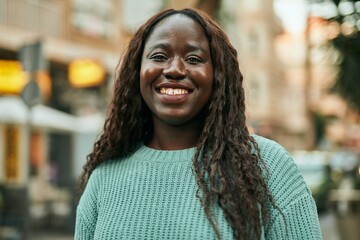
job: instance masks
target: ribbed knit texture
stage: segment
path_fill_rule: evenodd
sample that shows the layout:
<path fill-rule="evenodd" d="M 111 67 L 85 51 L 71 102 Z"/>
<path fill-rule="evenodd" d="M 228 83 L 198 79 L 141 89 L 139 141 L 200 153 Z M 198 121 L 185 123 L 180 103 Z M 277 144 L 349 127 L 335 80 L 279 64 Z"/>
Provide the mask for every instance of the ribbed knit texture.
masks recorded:
<path fill-rule="evenodd" d="M 75 239 L 115 240 L 120 239 L 181 239 L 185 240 L 210 239 L 216 239 L 215 234 L 205 215 L 204 211 L 195 195 L 197 187 L 192 169 L 192 158 L 195 152 L 195 148 L 172 151 L 154 150 L 142 145 L 134 154 L 122 159 L 116 159 L 103 163 L 94 170 L 91 176 L 77 208 Z M 303 240 L 322 239 L 321 235 L 316 207 L 312 196 L 291 157 L 283 147 L 272 141 L 258 136 L 254 136 L 259 145 L 262 156 L 268 166 L 270 172 L 267 182 L 275 200 L 285 217 L 287 229 L 282 217 L 277 210 L 271 208 L 271 223 L 263 229 L 262 239 L 279 239 Z M 222 239 L 233 239 L 232 229 L 230 228 L 223 215 L 222 211 L 219 207 L 215 210 Z"/>

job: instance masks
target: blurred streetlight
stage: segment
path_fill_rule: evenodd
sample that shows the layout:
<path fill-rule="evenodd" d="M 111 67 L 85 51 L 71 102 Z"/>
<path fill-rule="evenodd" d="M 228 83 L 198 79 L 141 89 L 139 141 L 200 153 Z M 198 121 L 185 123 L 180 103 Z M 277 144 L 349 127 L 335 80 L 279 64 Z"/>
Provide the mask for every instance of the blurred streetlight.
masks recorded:
<path fill-rule="evenodd" d="M 338 16 L 338 9 L 335 3 L 331 0 L 323 0 L 325 1 L 317 2 L 319 1 L 314 2 L 310 1 L 310 14 L 313 14 L 322 17 L 326 19 L 334 18 L 334 17 Z"/>
<path fill-rule="evenodd" d="M 339 11 L 340 14 L 344 16 L 349 15 L 355 12 L 355 7 L 353 2 L 351 1 L 345 0 L 341 0 L 339 3 L 338 7 Z"/>
<path fill-rule="evenodd" d="M 276 0 L 274 3 L 274 9 L 276 13 L 280 18 L 285 29 L 289 32 L 294 35 L 299 35 L 305 31 L 306 25 L 307 5 L 306 0 L 295 0 L 291 1 L 285 0 Z"/>
<path fill-rule="evenodd" d="M 311 15 L 318 16 L 331 21 L 338 21 L 341 25 L 342 33 L 345 35 L 350 35 L 357 31 L 360 31 L 360 1 L 340 0 L 341 1 L 333 0 L 321 0 L 323 1 L 315 0 L 310 0 L 309 3 L 310 3 Z"/>

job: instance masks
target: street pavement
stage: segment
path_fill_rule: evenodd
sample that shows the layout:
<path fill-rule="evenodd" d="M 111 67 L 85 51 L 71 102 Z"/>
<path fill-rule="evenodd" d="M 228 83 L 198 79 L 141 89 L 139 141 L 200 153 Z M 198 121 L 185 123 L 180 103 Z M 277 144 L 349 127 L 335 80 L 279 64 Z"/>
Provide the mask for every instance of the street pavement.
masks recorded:
<path fill-rule="evenodd" d="M 335 214 L 331 211 L 326 211 L 328 212 L 321 213 L 319 216 L 320 225 L 323 238 L 323 240 L 342 240 L 340 237 L 339 229 L 336 220 L 337 222 Z"/>
<path fill-rule="evenodd" d="M 29 240 L 73 240 L 74 238 L 74 236 L 68 234 L 54 233 L 34 233 L 29 236 Z"/>

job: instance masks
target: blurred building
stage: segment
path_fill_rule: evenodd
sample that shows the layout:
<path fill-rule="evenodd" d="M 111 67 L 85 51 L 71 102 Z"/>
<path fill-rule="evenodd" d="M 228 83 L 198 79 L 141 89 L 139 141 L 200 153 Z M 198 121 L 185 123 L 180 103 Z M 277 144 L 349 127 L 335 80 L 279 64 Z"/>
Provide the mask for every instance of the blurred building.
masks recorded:
<path fill-rule="evenodd" d="M 266 137 L 279 140 L 286 135 L 289 137 L 288 129 L 284 125 L 284 118 L 281 98 L 280 100 L 282 86 L 282 68 L 277 58 L 275 50 L 275 42 L 276 38 L 282 31 L 281 25 L 273 10 L 273 0 L 259 1 L 261 0 L 249 1 L 232 1 L 232 4 L 228 3 L 228 11 L 233 11 L 235 26 L 227 27 L 227 32 L 232 33 L 236 29 L 236 36 L 233 35 L 234 42 L 239 54 L 240 67 L 244 75 L 245 90 L 247 95 L 247 101 L 249 125 L 253 128 L 256 133 Z"/>
<path fill-rule="evenodd" d="M 137 27 L 150 16 L 162 9 L 192 7 L 201 9 L 218 19 L 238 51 L 241 70 L 244 74 L 247 99 L 249 125 L 255 133 L 274 139 L 290 149 L 306 148 L 312 141 L 312 122 L 308 115 L 309 105 L 313 110 L 323 100 L 322 87 L 316 88 L 312 86 L 318 81 L 322 84 L 328 80 L 315 80 L 316 75 L 325 78 L 333 75 L 333 68 L 320 69 L 315 67 L 310 71 L 308 40 L 306 35 L 298 38 L 284 31 L 279 20 L 273 11 L 273 0 L 187 0 L 181 1 L 169 0 L 34 0 L 0 0 L 0 153 L 0 164 L 5 167 L 0 169 L 0 182 L 10 186 L 41 186 L 25 189 L 30 192 L 30 214 L 39 221 L 39 226 L 49 226 L 50 222 L 41 218 L 49 215 L 49 202 L 53 202 L 57 199 L 64 199 L 51 205 L 53 209 L 53 225 L 70 230 L 74 213 L 71 207 L 72 187 L 81 170 L 86 158 L 102 125 L 117 65 L 124 48 Z M 34 78 L 42 93 L 42 104 L 32 108 L 31 117 L 28 109 L 20 97 L 22 88 L 28 79 L 19 82 L 17 88 L 13 86 L 5 90 L 1 88 L 5 78 L 11 76 L 15 79 L 22 74 L 19 60 L 21 48 L 35 42 L 41 42 L 43 65 Z M 307 93 L 309 88 L 313 89 L 308 97 Z M 315 62 L 317 55 L 311 52 Z"/>
<path fill-rule="evenodd" d="M 307 148 L 306 139 L 309 133 L 309 120 L 306 114 L 306 96 L 305 92 L 306 68 L 305 64 L 306 54 L 306 43 L 302 40 L 294 43 L 288 40 L 282 41 L 288 34 L 284 30 L 279 18 L 275 13 L 273 8 L 274 0 L 257 0 L 247 1 L 223 0 L 221 4 L 221 8 L 218 16 L 221 23 L 227 32 L 238 51 L 239 55 L 240 66 L 244 76 L 245 89 L 247 96 L 247 106 L 248 124 L 255 133 L 278 141 L 288 149 L 302 149 Z"/>
<path fill-rule="evenodd" d="M 20 0 L 0 0 L 0 171 L 0 183 L 3 187 L 0 222 L 2 227 L 17 227 L 24 232 L 30 228 L 72 232 L 74 227 L 73 194 L 75 182 L 101 126 L 107 102 L 108 90 L 123 44 L 120 21 L 117 12 L 121 9 L 119 1 L 39 0 L 32 1 Z M 32 62 L 36 59 L 21 59 L 21 54 L 24 48 L 40 42 L 42 67 L 33 72 L 23 73 L 25 66 L 24 60 Z M 41 90 L 42 103 L 29 109 L 21 98 L 23 89 L 29 79 L 33 79 Z"/>
<path fill-rule="evenodd" d="M 305 10 L 302 17 L 303 21 L 301 28 L 297 27 L 296 31 L 286 31 L 277 37 L 277 51 L 284 73 L 283 83 L 286 90 L 283 96 L 287 111 L 287 125 L 293 127 L 293 132 L 298 134 L 298 143 L 302 141 L 305 148 L 310 149 L 316 148 L 324 150 L 333 150 L 347 148 L 358 151 L 359 147 L 360 131 L 358 116 L 345 102 L 342 98 L 331 90 L 337 78 L 342 57 L 340 53 L 336 50 L 331 42 L 340 32 L 346 35 L 351 34 L 352 28 L 347 24 L 341 25 L 334 21 L 329 21 L 323 18 L 330 18 L 341 12 L 332 1 L 310 1 L 302 6 L 294 6 L 290 9 L 291 1 L 280 1 L 288 16 L 289 20 L 300 12 Z M 345 5 L 351 8 L 351 1 L 343 1 Z"/>
<path fill-rule="evenodd" d="M 358 113 L 354 112 L 340 96 L 330 90 L 334 84 L 338 75 L 342 57 L 332 44 L 331 40 L 343 31 L 347 29 L 341 29 L 340 23 L 330 22 L 318 16 L 310 16 L 308 20 L 309 35 L 308 37 L 310 70 L 309 72 L 311 81 L 309 84 L 309 107 L 314 113 L 322 118 L 324 122 L 324 134 L 323 138 L 329 142 L 326 146 L 319 143 L 319 147 L 329 150 L 334 150 L 344 148 L 351 149 L 358 152 L 360 145 L 360 127 L 358 119 Z"/>

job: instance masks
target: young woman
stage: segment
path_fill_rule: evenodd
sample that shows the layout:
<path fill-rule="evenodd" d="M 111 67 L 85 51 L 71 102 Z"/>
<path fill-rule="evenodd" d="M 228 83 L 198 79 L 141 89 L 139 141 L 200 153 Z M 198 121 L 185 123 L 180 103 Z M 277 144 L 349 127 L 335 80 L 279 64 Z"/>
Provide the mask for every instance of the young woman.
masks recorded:
<path fill-rule="evenodd" d="M 255 135 L 251 136 L 246 128 L 243 79 L 239 69 L 236 51 L 223 31 L 216 22 L 202 12 L 190 9 L 178 10 L 166 10 L 152 17 L 135 33 L 122 60 L 116 81 L 112 100 L 102 134 L 88 157 L 81 180 L 84 189 L 77 210 L 75 239 L 270 239 L 321 239 L 316 207 L 310 192 L 289 154 L 277 143 Z"/>

